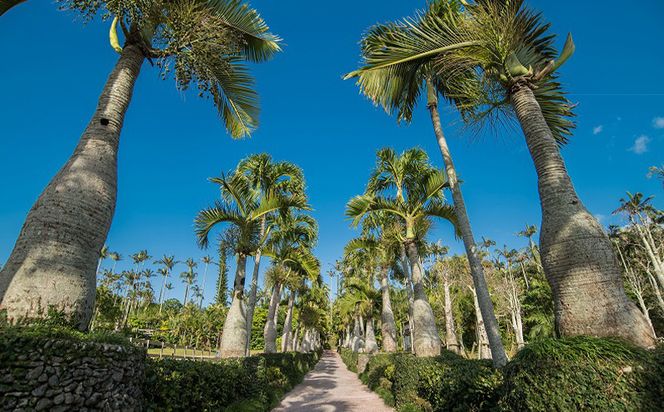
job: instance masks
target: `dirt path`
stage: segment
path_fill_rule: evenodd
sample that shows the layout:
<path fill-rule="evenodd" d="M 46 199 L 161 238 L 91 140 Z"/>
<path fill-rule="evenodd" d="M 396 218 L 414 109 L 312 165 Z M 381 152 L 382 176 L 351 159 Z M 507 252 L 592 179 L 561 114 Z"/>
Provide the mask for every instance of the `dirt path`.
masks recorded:
<path fill-rule="evenodd" d="M 305 376 L 304 381 L 293 389 L 272 412 L 296 412 L 300 411 L 315 412 L 339 412 L 352 411 L 375 412 L 389 412 L 394 410 L 386 405 L 377 395 L 362 384 L 357 375 L 347 370 L 337 353 L 332 351 L 326 351 L 315 368 Z"/>

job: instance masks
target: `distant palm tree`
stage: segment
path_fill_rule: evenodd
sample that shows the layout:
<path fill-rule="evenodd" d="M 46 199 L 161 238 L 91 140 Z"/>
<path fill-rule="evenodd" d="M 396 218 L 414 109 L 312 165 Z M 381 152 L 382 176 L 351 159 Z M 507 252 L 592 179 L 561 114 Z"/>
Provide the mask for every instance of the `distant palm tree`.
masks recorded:
<path fill-rule="evenodd" d="M 201 294 L 200 292 L 199 308 L 202 308 L 204 298 L 204 294 L 206 282 L 207 273 L 209 264 L 214 262 L 210 256 L 205 256 L 201 259 L 204 264 L 205 264 L 204 268 L 204 272 L 203 276 Z"/>
<path fill-rule="evenodd" d="M 175 265 L 180 262 L 175 260 L 174 256 L 165 255 L 161 258 L 153 263 L 162 265 L 162 268 L 159 268 L 158 271 L 162 276 L 162 285 L 160 289 L 159 300 L 160 310 L 159 308 L 159 313 L 161 313 L 163 305 L 164 297 L 164 291 L 167 279 Z"/>
<path fill-rule="evenodd" d="M 187 303 L 189 290 L 191 286 L 194 282 L 196 274 L 193 270 L 198 265 L 192 258 L 188 258 L 184 263 L 188 267 L 187 271 L 181 273 L 180 276 L 185 284 L 185 291 L 183 303 L 183 307 L 186 307 Z"/>
<path fill-rule="evenodd" d="M 113 266 L 111 270 L 114 272 L 115 272 L 115 270 L 117 263 L 118 262 L 122 260 L 122 255 L 117 252 L 111 252 L 109 255 L 110 259 L 113 260 Z"/>
<path fill-rule="evenodd" d="M 160 68 L 160 75 L 173 71 L 178 90 L 195 89 L 214 104 L 227 132 L 234 138 L 246 136 L 257 127 L 259 107 L 253 79 L 245 63 L 267 61 L 280 50 L 279 38 L 269 33 L 268 26 L 255 10 L 238 0 L 190 1 L 102 1 L 83 0 L 62 2 L 63 7 L 77 9 L 87 18 L 98 14 L 112 17 L 110 45 L 121 55 L 106 82 L 93 115 L 72 155 L 44 190 L 29 212 L 7 263 L 0 271 L 0 295 L 10 321 L 18 317 L 42 317 L 48 306 L 64 311 L 83 329 L 87 328 L 95 299 L 95 269 L 99 251 L 107 237 L 115 210 L 117 193 L 117 161 L 121 130 L 143 62 L 148 59 Z M 69 287 L 43 288 L 45 283 L 68 283 Z M 124 35 L 124 46 L 120 45 L 118 30 Z"/>
<path fill-rule="evenodd" d="M 104 260 L 109 257 L 109 250 L 107 246 L 108 245 L 104 245 L 100 251 L 97 267 L 96 272 L 97 276 L 99 275 L 101 266 Z"/>
<path fill-rule="evenodd" d="M 440 339 L 435 322 L 435 318 L 424 289 L 421 255 L 417 244 L 424 232 L 422 228 L 428 226 L 431 218 L 437 217 L 455 223 L 454 209 L 443 201 L 443 190 L 447 185 L 445 176 L 429 164 L 428 156 L 420 149 L 411 149 L 398 156 L 392 149 L 381 149 L 377 155 L 377 166 L 373 172 L 365 194 L 354 198 L 348 203 L 346 213 L 356 225 L 369 216 L 378 213 L 392 215 L 401 220 L 404 230 L 398 235 L 405 248 L 410 265 L 414 294 L 413 311 L 415 323 L 414 328 L 414 345 L 417 356 L 436 356 L 440 354 Z M 396 192 L 393 197 L 390 192 Z"/>

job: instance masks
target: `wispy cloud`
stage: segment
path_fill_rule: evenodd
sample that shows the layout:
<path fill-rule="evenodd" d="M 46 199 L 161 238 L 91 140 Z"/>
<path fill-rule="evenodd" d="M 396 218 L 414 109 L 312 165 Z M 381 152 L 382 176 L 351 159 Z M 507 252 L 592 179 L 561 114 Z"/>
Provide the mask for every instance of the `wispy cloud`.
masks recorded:
<path fill-rule="evenodd" d="M 664 129 L 664 117 L 655 117 L 653 120 L 653 127 L 657 129 Z"/>
<path fill-rule="evenodd" d="M 648 151 L 648 145 L 651 140 L 648 136 L 644 135 L 639 136 L 635 140 L 633 146 L 628 149 L 636 154 L 642 154 Z"/>
<path fill-rule="evenodd" d="M 597 135 L 603 132 L 604 126 L 602 125 L 598 125 L 593 128 L 593 135 Z"/>

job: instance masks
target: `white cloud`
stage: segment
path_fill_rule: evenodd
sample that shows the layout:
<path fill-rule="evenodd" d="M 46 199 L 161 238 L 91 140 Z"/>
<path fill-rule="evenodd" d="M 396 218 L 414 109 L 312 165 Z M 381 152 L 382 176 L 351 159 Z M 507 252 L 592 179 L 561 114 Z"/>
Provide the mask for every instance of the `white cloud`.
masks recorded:
<path fill-rule="evenodd" d="M 597 135 L 601 133 L 603 130 L 603 125 L 599 125 L 593 128 L 593 135 Z"/>
<path fill-rule="evenodd" d="M 657 129 L 664 129 L 664 117 L 655 117 L 653 120 L 653 127 Z"/>
<path fill-rule="evenodd" d="M 651 140 L 648 136 L 644 135 L 642 135 L 635 139 L 633 146 L 630 149 L 628 149 L 636 154 L 642 154 L 648 151 L 648 145 Z"/>

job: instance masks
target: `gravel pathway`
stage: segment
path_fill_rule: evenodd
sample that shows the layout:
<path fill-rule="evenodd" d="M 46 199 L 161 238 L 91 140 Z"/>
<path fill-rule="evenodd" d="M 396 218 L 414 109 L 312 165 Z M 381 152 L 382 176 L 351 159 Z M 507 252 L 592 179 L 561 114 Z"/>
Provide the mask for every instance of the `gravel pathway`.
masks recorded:
<path fill-rule="evenodd" d="M 378 395 L 371 391 L 358 379 L 357 375 L 349 371 L 343 363 L 337 353 L 332 351 L 325 351 L 316 367 L 305 376 L 304 381 L 293 389 L 272 412 L 305 412 L 340 412 L 345 411 L 382 412 L 390 412 L 394 410 L 386 405 Z"/>

